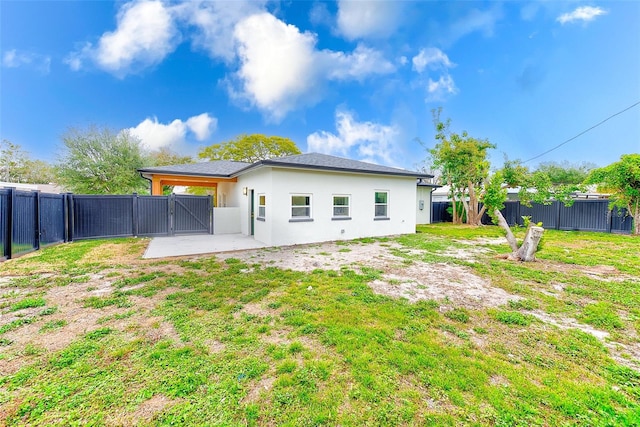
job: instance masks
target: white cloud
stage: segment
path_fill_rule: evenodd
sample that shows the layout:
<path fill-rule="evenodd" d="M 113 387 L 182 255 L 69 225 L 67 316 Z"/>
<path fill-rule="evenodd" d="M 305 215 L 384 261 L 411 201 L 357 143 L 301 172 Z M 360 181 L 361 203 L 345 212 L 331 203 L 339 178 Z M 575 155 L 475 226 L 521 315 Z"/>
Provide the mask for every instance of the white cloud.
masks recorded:
<path fill-rule="evenodd" d="M 565 13 L 557 17 L 557 21 L 563 24 L 577 22 L 575 21 L 589 22 L 593 20 L 598 16 L 606 14 L 608 12 L 598 7 L 586 6 L 576 8 L 573 12 Z"/>
<path fill-rule="evenodd" d="M 194 26 L 196 30 L 192 42 L 194 46 L 203 49 L 213 58 L 220 58 L 228 63 L 236 59 L 236 47 L 234 37 L 234 29 L 237 23 L 249 16 L 264 11 L 265 0 L 237 0 L 235 1 L 202 1 L 186 2 L 174 8 L 175 16 Z"/>
<path fill-rule="evenodd" d="M 208 113 L 204 113 L 197 116 L 194 116 L 184 121 L 177 119 L 167 124 L 160 123 L 156 117 L 145 119 L 135 127 L 128 129 L 135 136 L 137 136 L 148 149 L 155 150 L 164 147 L 174 147 L 184 142 L 187 136 L 188 131 L 192 132 L 197 140 L 200 141 L 207 139 L 217 126 L 217 119 L 208 115 Z"/>
<path fill-rule="evenodd" d="M 426 101 L 439 101 L 443 100 L 447 96 L 456 94 L 458 90 L 452 78 L 449 74 L 441 75 L 437 81 L 430 79 L 428 83 L 427 88 L 428 95 Z"/>
<path fill-rule="evenodd" d="M 430 69 L 449 68 L 455 65 L 451 62 L 446 54 L 437 48 L 427 48 L 421 50 L 418 55 L 412 57 L 413 69 L 419 73 L 421 73 L 428 68 Z"/>
<path fill-rule="evenodd" d="M 419 84 L 425 84 L 427 92 L 425 102 L 439 101 L 443 101 L 447 96 L 456 94 L 458 90 L 452 77 L 449 72 L 449 68 L 455 67 L 455 65 L 444 52 L 437 48 L 430 47 L 421 50 L 417 55 L 412 58 L 413 68 L 418 74 L 423 74 L 426 70 L 436 71 L 439 77 L 435 81 L 431 76 L 425 81 L 427 74 L 419 79 Z"/>
<path fill-rule="evenodd" d="M 197 140 L 202 141 L 208 138 L 211 134 L 216 129 L 217 125 L 217 119 L 211 116 L 207 113 L 203 113 L 199 115 L 189 118 L 186 122 L 187 127 L 194 133 Z"/>
<path fill-rule="evenodd" d="M 460 19 L 453 23 L 449 29 L 448 38 L 449 45 L 469 34 L 476 32 L 480 32 L 485 36 L 490 38 L 493 34 L 495 25 L 503 16 L 503 12 L 498 3 L 497 6 L 487 10 L 482 11 L 477 9 L 473 9 Z"/>
<path fill-rule="evenodd" d="M 48 74 L 50 70 L 51 59 L 50 56 L 34 53 L 33 52 L 19 51 L 15 49 L 12 49 L 5 52 L 2 58 L 2 65 L 7 68 L 17 68 L 21 67 L 34 68 L 44 74 Z"/>
<path fill-rule="evenodd" d="M 80 49 L 77 51 L 69 53 L 63 60 L 64 63 L 67 64 L 72 71 L 78 71 L 82 69 L 83 63 L 83 59 L 89 52 L 91 48 L 91 44 L 87 44 L 84 48 Z"/>
<path fill-rule="evenodd" d="M 360 81 L 371 76 L 395 72 L 396 65 L 387 60 L 382 53 L 361 43 L 351 52 L 317 50 L 317 35 L 311 32 L 301 32 L 298 27 L 286 23 L 265 11 L 266 0 L 253 1 L 245 0 L 227 2 L 203 1 L 165 3 L 161 0 L 135 0 L 123 5 L 118 13 L 116 30 L 103 34 L 97 44 L 86 43 L 67 56 L 65 61 L 73 71 L 82 69 L 87 61 L 93 62 L 97 67 L 122 78 L 129 74 L 159 63 L 176 48 L 182 37 L 190 38 L 194 47 L 204 50 L 211 58 L 223 60 L 233 69 L 221 82 L 226 83 L 230 97 L 261 110 L 269 120 L 278 121 L 296 108 L 315 104 L 321 98 L 324 85 L 329 81 Z"/>
<path fill-rule="evenodd" d="M 314 66 L 315 36 L 309 33 L 301 33 L 296 26 L 286 24 L 268 13 L 260 13 L 245 19 L 236 26 L 234 35 L 239 44 L 238 53 L 241 63 L 237 76 L 242 80 L 242 93 L 261 110 L 267 110 L 275 120 L 281 119 L 301 101 L 301 97 L 317 85 L 318 71 Z"/>
<path fill-rule="evenodd" d="M 325 25 L 330 26 L 333 21 L 333 15 L 329 12 L 326 2 L 314 2 L 309 12 L 309 21 L 314 25 Z"/>
<path fill-rule="evenodd" d="M 352 113 L 345 111 L 337 111 L 335 119 L 337 134 L 325 131 L 321 131 L 310 134 L 307 138 L 308 151 L 345 156 L 350 156 L 350 151 L 355 150 L 356 156 L 361 160 L 391 165 L 395 164 L 392 156 L 400 131 L 395 125 L 384 125 L 372 122 L 359 122 L 354 118 Z"/>
<path fill-rule="evenodd" d="M 79 70 L 83 66 L 84 59 L 91 59 L 98 67 L 119 77 L 138 70 L 161 62 L 178 44 L 180 36 L 175 24 L 171 9 L 165 6 L 161 1 L 153 0 L 148 1 L 144 0 L 127 3 L 120 8 L 117 18 L 117 28 L 111 32 L 105 32 L 101 37 L 96 47 L 89 43 L 79 50 L 70 54 L 65 60 L 72 70 Z"/>
<path fill-rule="evenodd" d="M 337 26 L 338 32 L 350 40 L 369 37 L 374 38 L 381 38 L 386 37 L 393 33 L 399 24 L 399 19 L 403 6 L 401 2 L 368 0 L 370 1 L 350 0 L 340 0 L 338 3 Z"/>
<path fill-rule="evenodd" d="M 268 115 L 273 121 L 279 121 L 289 112 L 302 105 L 312 105 L 319 99 L 321 86 L 327 80 L 360 80 L 372 75 L 389 73 L 395 70 L 394 66 L 383 58 L 382 53 L 359 44 L 352 53 L 337 52 L 328 50 L 316 50 L 316 35 L 308 32 L 301 33 L 297 27 L 287 24 L 268 13 L 261 13 L 248 17 L 236 26 L 234 34 L 237 42 L 240 67 L 236 74 L 241 86 L 239 90 L 230 89 L 231 95 L 247 100 Z"/>
<path fill-rule="evenodd" d="M 359 44 L 352 53 L 346 54 L 344 52 L 324 51 L 319 53 L 321 60 L 325 60 L 329 78 L 338 80 L 351 79 L 361 79 L 370 75 L 377 74 L 387 74 L 395 71 L 395 66 L 384 58 L 383 53 Z"/>

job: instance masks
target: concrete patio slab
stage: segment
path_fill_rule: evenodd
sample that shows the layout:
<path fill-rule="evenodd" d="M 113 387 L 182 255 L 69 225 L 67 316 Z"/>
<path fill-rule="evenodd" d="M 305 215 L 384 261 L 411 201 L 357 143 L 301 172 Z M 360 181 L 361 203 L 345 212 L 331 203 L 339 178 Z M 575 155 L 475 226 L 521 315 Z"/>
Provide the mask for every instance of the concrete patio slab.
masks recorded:
<path fill-rule="evenodd" d="M 247 236 L 240 234 L 223 234 L 221 235 L 187 235 L 168 237 L 156 237 L 152 239 L 143 256 L 145 259 L 203 254 L 255 249 L 267 247 L 267 245 L 257 241 L 251 236 Z"/>

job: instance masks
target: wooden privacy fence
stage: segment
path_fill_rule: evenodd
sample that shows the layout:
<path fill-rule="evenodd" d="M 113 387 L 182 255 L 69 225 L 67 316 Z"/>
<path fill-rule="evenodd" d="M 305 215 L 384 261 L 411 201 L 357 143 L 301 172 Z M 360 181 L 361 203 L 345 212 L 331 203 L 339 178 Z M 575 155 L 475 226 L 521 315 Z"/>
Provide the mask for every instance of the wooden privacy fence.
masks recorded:
<path fill-rule="evenodd" d="M 177 234 L 213 234 L 213 202 L 210 196 L 174 195 L 164 196 L 114 195 L 94 195 L 50 194 L 10 189 L 0 189 L 0 259 L 7 259 L 33 251 L 49 245 L 69 241 L 96 238 L 139 236 L 169 236 Z"/>
<path fill-rule="evenodd" d="M 542 222 L 544 227 L 548 229 L 604 232 L 630 234 L 632 229 L 633 221 L 632 217 L 628 215 L 626 209 L 619 209 L 609 210 L 609 200 L 599 199 L 597 200 L 575 200 L 572 206 L 566 207 L 562 202 L 554 201 L 548 205 L 533 203 L 530 208 L 519 201 L 505 202 L 505 207 L 501 211 L 509 225 L 523 225 L 523 216 L 530 216 L 533 223 Z M 451 202 L 434 202 L 432 206 L 432 222 L 449 222 L 453 219 L 447 209 L 451 206 Z M 492 224 L 491 219 L 486 213 L 481 220 L 485 224 Z"/>

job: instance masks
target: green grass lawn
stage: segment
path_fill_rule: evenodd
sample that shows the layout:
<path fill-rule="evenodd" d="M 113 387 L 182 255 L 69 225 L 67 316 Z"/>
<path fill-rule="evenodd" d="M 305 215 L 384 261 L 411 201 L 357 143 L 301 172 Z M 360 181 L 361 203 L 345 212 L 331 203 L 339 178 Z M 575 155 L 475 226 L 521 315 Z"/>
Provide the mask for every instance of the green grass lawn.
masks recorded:
<path fill-rule="evenodd" d="M 414 303 L 373 293 L 368 283 L 384 274 L 374 268 L 331 270 L 317 269 L 309 273 L 280 269 L 234 258 L 198 257 L 153 261 L 140 259 L 147 241 L 138 239 L 80 242 L 55 246 L 0 265 L 0 425 L 279 425 L 301 426 L 330 425 L 355 426 L 371 425 L 622 426 L 640 425 L 640 238 L 610 234 L 546 231 L 538 262 L 526 264 L 507 261 L 497 256 L 508 251 L 507 246 L 488 242 L 502 235 L 497 227 L 472 227 L 437 224 L 420 227 L 417 234 L 382 240 L 385 244 L 400 243 L 404 250 L 393 251 L 407 264 L 443 262 L 463 267 L 515 297 L 506 305 L 484 308 L 452 307 L 449 301 L 428 300 Z M 473 261 L 452 257 L 447 252 L 460 247 L 482 248 Z M 541 313 L 556 319 L 572 319 L 578 327 L 559 327 L 539 319 Z M 608 335 L 603 340 L 588 332 L 588 327 Z M 348 257 L 351 244 L 339 251 Z M 352 244 L 368 245 L 373 239 Z"/>

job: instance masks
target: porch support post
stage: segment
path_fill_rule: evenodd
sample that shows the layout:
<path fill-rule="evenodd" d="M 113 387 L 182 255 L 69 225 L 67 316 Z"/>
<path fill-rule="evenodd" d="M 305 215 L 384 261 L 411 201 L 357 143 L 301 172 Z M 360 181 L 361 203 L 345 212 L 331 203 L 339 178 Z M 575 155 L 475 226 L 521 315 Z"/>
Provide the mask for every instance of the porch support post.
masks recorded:
<path fill-rule="evenodd" d="M 162 182 L 160 178 L 155 176 L 152 176 L 152 195 L 157 196 L 159 196 L 163 195 L 162 186 Z"/>

